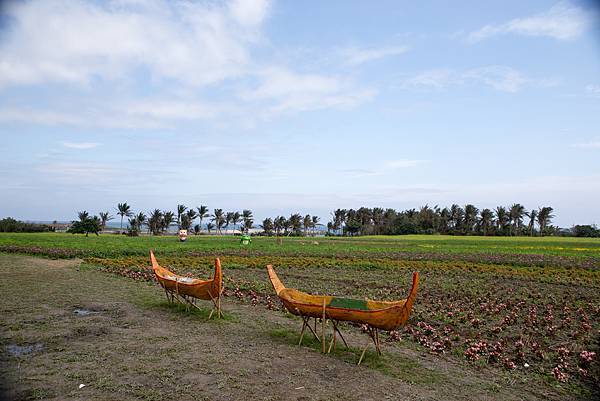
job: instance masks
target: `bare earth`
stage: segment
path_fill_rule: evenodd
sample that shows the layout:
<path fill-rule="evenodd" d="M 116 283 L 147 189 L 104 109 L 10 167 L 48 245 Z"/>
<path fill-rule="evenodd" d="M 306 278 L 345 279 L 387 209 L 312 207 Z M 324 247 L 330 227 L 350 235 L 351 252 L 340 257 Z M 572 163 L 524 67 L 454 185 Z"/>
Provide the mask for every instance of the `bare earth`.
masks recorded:
<path fill-rule="evenodd" d="M 181 308 L 170 306 L 159 288 L 83 267 L 77 260 L 55 260 L 0 254 L 0 343 L 0 374 L 2 378 L 0 392 L 6 399 L 115 400 L 234 400 L 400 400 L 523 400 L 566 398 L 564 393 L 547 393 L 548 386 L 525 381 L 509 374 L 505 375 L 463 364 L 458 361 L 417 351 L 414 346 L 404 343 L 384 343 L 382 358 L 368 353 L 364 366 L 355 366 L 358 351 L 365 343 L 366 337 L 354 328 L 345 327 L 346 338 L 354 348 L 329 355 L 319 354 L 317 344 L 296 346 L 300 320 L 280 312 L 236 303 L 230 298 L 225 300 L 226 319 L 219 321 L 205 319 L 208 313 L 187 313 Z"/>

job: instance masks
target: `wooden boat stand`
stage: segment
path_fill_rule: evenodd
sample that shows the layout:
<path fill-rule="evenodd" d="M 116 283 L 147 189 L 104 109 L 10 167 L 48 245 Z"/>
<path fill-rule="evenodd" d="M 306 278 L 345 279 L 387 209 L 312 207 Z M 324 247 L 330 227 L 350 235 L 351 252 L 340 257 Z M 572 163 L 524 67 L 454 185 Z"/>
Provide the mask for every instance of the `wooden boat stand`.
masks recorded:
<path fill-rule="evenodd" d="M 165 292 L 167 299 L 170 303 L 177 301 L 182 304 L 186 306 L 186 311 L 189 311 L 190 306 L 194 307 L 199 310 L 202 311 L 196 303 L 196 298 L 190 297 L 179 293 L 177 283 L 176 286 L 176 291 L 169 291 L 159 280 L 159 283 L 163 288 Z M 219 320 L 222 316 L 221 305 L 221 293 L 218 298 L 211 298 L 214 307 L 211 311 L 208 318 L 210 320 L 212 317 L 214 312 L 216 311 L 216 315 Z"/>
<path fill-rule="evenodd" d="M 381 348 L 381 344 L 379 334 L 379 330 L 376 328 L 369 325 L 367 325 L 367 333 L 374 344 L 375 346 L 376 351 L 378 355 L 382 355 Z M 365 348 L 364 348 L 357 365 L 359 365 L 362 361 L 367 349 L 371 342 L 371 341 L 367 340 L 367 342 Z"/>
<path fill-rule="evenodd" d="M 322 328 L 321 337 L 317 333 L 317 318 L 313 317 L 315 326 L 311 327 L 310 316 L 300 315 L 303 321 L 298 345 L 302 345 L 303 338 L 307 327 L 317 341 L 321 342 L 322 348 L 322 353 L 331 353 L 331 351 L 336 349 L 337 339 L 338 333 L 347 350 L 349 347 L 338 327 L 340 321 L 328 318 L 324 309 L 324 311 L 321 320 Z M 357 364 L 360 365 L 371 342 L 372 342 L 378 355 L 382 355 L 381 346 L 381 342 L 378 329 L 369 325 L 367 327 L 367 332 L 369 338 L 362 352 Z M 325 329 L 328 319 L 332 324 L 332 337 L 326 352 L 326 340 Z"/>

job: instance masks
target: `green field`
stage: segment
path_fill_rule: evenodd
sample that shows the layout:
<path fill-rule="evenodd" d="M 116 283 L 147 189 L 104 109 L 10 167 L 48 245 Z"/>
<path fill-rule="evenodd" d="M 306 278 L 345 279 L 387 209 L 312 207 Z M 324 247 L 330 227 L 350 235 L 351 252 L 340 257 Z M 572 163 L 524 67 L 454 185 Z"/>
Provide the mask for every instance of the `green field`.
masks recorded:
<path fill-rule="evenodd" d="M 351 238 L 344 237 L 308 238 L 285 237 L 280 245 L 274 238 L 254 237 L 252 245 L 245 250 L 252 252 L 269 254 L 292 253 L 304 255 L 321 255 L 326 256 L 370 253 L 382 255 L 395 252 L 449 254 L 475 254 L 544 255 L 600 259 L 600 238 L 548 237 L 490 237 L 472 236 L 468 237 L 448 236 L 406 235 L 408 236 L 371 236 Z M 40 250 L 74 250 L 85 256 L 112 257 L 127 255 L 146 255 L 149 249 L 168 254 L 186 254 L 190 252 L 236 252 L 240 251 L 239 237 L 199 236 L 189 236 L 187 242 L 181 243 L 173 236 L 153 236 L 129 237 L 120 235 L 82 236 L 78 235 L 46 233 L 24 234 L 0 233 L 0 249 L 10 246 L 42 248 Z"/>
<path fill-rule="evenodd" d="M 49 234 L 0 234 L 0 251 L 56 258 L 80 258 L 91 268 L 141 281 L 153 281 L 147 252 L 153 248 L 160 263 L 178 273 L 205 278 L 211 271 L 213 258 L 219 255 L 223 264 L 227 300 L 234 303 L 252 305 L 272 311 L 274 318 L 283 311 L 267 279 L 264 265 L 273 263 L 285 285 L 305 291 L 359 299 L 366 298 L 391 300 L 406 297 L 412 271 L 421 272 L 421 283 L 416 304 L 407 326 L 385 336 L 386 346 L 401 349 L 409 345 L 434 357 L 459 361 L 489 374 L 509 375 L 514 380 L 524 380 L 559 393 L 568 398 L 575 396 L 586 398 L 598 394 L 600 377 L 598 333 L 600 329 L 600 239 L 421 236 L 334 238 L 254 238 L 251 245 L 243 247 L 235 237 L 191 236 L 186 243 L 180 243 L 176 237 L 127 237 L 118 235 L 84 236 Z"/>

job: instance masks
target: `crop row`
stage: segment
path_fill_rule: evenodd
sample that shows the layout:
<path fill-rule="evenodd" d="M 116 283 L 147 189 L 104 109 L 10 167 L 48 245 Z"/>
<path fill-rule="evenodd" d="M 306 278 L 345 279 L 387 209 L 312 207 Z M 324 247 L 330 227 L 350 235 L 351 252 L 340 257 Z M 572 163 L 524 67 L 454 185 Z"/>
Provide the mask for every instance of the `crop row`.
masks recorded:
<path fill-rule="evenodd" d="M 268 263 L 275 265 L 285 285 L 309 292 L 377 299 L 398 299 L 407 295 L 411 271 L 419 270 L 422 277 L 417 303 L 408 326 L 388 335 L 388 341 L 413 341 L 435 354 L 455 355 L 477 365 L 483 364 L 505 369 L 546 375 L 560 382 L 580 383 L 592 387 L 600 371 L 597 357 L 600 332 L 600 282 L 597 270 L 503 266 L 462 262 L 398 261 L 387 259 L 343 259 L 306 257 L 226 256 L 222 258 L 225 276 L 226 295 L 254 305 L 261 305 L 271 309 L 282 309 L 268 282 L 264 266 Z M 153 280 L 146 257 L 128 257 L 115 259 L 90 258 L 85 261 L 109 271 L 141 280 Z M 207 277 L 212 270 L 213 258 L 209 256 L 181 257 L 158 257 L 161 264 L 179 273 L 199 277 Z"/>

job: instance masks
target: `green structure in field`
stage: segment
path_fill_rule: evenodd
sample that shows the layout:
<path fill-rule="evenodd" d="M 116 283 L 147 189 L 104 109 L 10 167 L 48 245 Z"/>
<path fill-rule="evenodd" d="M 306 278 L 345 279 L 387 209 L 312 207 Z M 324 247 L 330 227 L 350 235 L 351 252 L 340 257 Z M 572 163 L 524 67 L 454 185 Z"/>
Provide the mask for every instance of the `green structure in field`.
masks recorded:
<path fill-rule="evenodd" d="M 240 240 L 240 244 L 245 245 L 249 245 L 252 241 L 251 236 L 246 234 L 244 236 L 243 234 Z"/>

